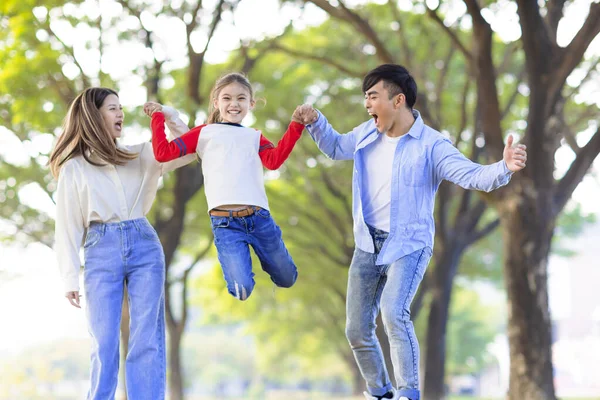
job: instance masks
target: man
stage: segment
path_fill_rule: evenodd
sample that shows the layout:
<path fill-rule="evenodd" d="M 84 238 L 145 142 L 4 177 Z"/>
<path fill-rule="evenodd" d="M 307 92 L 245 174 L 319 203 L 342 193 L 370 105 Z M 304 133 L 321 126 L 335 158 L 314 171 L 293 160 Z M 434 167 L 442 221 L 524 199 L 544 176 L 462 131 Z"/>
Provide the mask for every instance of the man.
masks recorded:
<path fill-rule="evenodd" d="M 324 154 L 335 160 L 354 160 L 353 185 L 353 215 L 356 246 L 349 272 L 347 303 L 346 335 L 367 386 L 366 399 L 419 400 L 419 347 L 410 316 L 410 306 L 432 255 L 434 232 L 434 196 L 443 178 L 467 189 L 490 191 L 507 184 L 513 173 L 524 168 L 527 157 L 524 144 L 512 148 L 513 138 L 509 137 L 501 161 L 485 166 L 474 163 L 465 157 L 440 133 L 425 125 L 418 111 L 413 109 L 417 96 L 417 85 L 407 70 L 400 65 L 384 64 L 369 72 L 362 81 L 366 109 L 372 118 L 343 136 L 334 130 L 323 115 L 309 105 L 298 106 L 295 116 L 305 123 L 310 134 Z M 389 341 L 397 389 L 390 383 L 381 348 L 375 333 L 375 321 L 380 310 Z"/>

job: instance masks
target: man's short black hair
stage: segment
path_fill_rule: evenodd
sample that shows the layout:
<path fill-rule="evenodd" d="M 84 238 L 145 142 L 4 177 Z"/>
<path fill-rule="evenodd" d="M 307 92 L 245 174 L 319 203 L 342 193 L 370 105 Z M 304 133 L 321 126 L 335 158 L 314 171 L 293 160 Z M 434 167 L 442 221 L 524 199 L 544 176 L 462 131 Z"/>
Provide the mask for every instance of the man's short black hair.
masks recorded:
<path fill-rule="evenodd" d="M 388 91 L 391 98 L 401 93 L 405 94 L 406 100 L 406 104 L 412 109 L 416 101 L 417 95 L 417 86 L 415 81 L 406 68 L 400 65 L 394 64 L 382 64 L 369 72 L 364 78 L 362 88 L 364 94 L 382 80 L 384 82 L 384 86 Z"/>

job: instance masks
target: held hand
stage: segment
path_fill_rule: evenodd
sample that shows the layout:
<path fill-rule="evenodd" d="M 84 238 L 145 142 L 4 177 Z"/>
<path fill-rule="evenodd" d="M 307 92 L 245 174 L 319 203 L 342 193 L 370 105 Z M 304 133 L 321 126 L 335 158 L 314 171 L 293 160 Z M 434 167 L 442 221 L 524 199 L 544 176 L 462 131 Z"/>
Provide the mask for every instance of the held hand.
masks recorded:
<path fill-rule="evenodd" d="M 73 306 L 77 308 L 81 308 L 80 303 L 80 298 L 79 291 L 73 291 L 65 293 L 65 296 Z"/>
<path fill-rule="evenodd" d="M 510 171 L 515 172 L 522 170 L 526 165 L 527 157 L 526 146 L 522 144 L 518 144 L 516 147 L 512 147 L 513 143 L 513 136 L 509 135 L 503 154 L 503 159 L 507 166 Z"/>
<path fill-rule="evenodd" d="M 314 123 L 318 118 L 318 114 L 311 104 L 304 104 L 297 107 L 294 112 L 292 116 L 292 120 L 301 124 L 306 125 Z"/>
<path fill-rule="evenodd" d="M 144 112 L 147 116 L 151 117 L 154 112 L 158 111 L 162 111 L 162 105 L 158 103 L 154 102 L 146 102 L 143 108 Z"/>

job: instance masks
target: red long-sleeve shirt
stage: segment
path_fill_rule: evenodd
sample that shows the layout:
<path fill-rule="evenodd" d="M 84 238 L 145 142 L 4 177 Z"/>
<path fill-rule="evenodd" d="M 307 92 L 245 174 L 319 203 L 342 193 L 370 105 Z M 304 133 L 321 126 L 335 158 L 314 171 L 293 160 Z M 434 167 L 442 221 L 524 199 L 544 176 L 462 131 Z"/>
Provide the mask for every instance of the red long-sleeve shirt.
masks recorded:
<path fill-rule="evenodd" d="M 160 162 L 167 162 L 191 153 L 195 152 L 197 147 L 199 136 L 203 128 L 206 124 L 195 127 L 188 132 L 170 142 L 167 140 L 165 132 L 165 118 L 163 112 L 156 112 L 152 114 L 151 126 L 152 132 L 152 143 L 155 159 Z M 278 169 L 289 156 L 294 146 L 300 137 L 304 127 L 301 123 L 291 121 L 284 135 L 276 146 L 261 134 L 259 145 L 259 156 L 264 167 L 273 170 Z"/>

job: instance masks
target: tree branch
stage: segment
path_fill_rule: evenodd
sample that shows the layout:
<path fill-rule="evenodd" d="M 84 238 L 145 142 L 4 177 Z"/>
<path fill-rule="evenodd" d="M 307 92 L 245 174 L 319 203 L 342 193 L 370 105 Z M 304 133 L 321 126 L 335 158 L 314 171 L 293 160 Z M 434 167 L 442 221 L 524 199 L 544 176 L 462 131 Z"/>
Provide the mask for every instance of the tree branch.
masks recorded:
<path fill-rule="evenodd" d="M 212 40 L 217 27 L 222 17 L 223 7 L 226 0 L 219 0 L 214 12 L 213 18 L 210 27 L 206 43 L 203 50 L 199 53 L 194 51 L 191 42 L 191 35 L 197 25 L 196 19 L 202 5 L 202 1 L 199 1 L 194 11 L 195 12 L 193 20 L 188 24 L 186 26 L 186 31 L 188 54 L 190 64 L 188 68 L 188 96 L 197 104 L 201 104 L 203 100 L 200 94 L 200 75 L 203 67 L 206 51 Z"/>
<path fill-rule="evenodd" d="M 388 4 L 391 10 L 393 16 L 399 27 L 399 47 L 401 48 L 404 55 L 403 58 L 403 64 L 410 70 L 412 70 L 412 65 L 413 53 L 409 45 L 409 41 L 407 40 L 405 30 L 404 32 L 404 27 L 400 13 L 398 9 L 397 1 L 392 0 L 388 0 Z"/>
<path fill-rule="evenodd" d="M 520 48 L 520 41 L 515 41 L 506 45 L 506 49 L 505 50 L 503 59 L 500 65 L 497 69 L 498 76 L 502 75 L 508 72 L 513 60 L 514 56 Z"/>
<path fill-rule="evenodd" d="M 305 0 L 303 1 L 312 3 L 326 12 L 334 18 L 343 20 L 354 26 L 376 49 L 377 55 L 380 60 L 385 63 L 393 63 L 395 59 L 384 43 L 379 37 L 367 20 L 362 18 L 356 13 L 346 6 L 343 1 L 338 0 L 339 6 L 335 7 L 325 0 Z"/>
<path fill-rule="evenodd" d="M 273 48 L 280 51 L 292 56 L 308 60 L 316 61 L 335 68 L 341 72 L 349 76 L 358 78 L 362 78 L 365 73 L 362 71 L 353 71 L 344 66 L 344 64 L 335 61 L 327 57 L 309 53 L 289 48 L 282 45 L 278 43 L 274 43 Z"/>
<path fill-rule="evenodd" d="M 552 107 L 560 94 L 565 82 L 568 77 L 581 61 L 590 44 L 600 32 L 600 2 L 591 3 L 589 13 L 583 25 L 571 42 L 566 48 L 560 51 L 560 56 L 556 59 L 560 61 L 560 65 L 557 69 L 553 77 L 549 82 L 550 84 L 549 97 L 551 101 L 548 106 Z"/>
<path fill-rule="evenodd" d="M 591 62 L 590 67 L 588 68 L 584 77 L 577 86 L 574 87 L 565 94 L 565 98 L 571 98 L 580 90 L 584 83 L 588 82 L 592 76 L 595 71 L 596 73 L 596 69 L 600 63 L 600 56 L 595 58 L 595 60 Z"/>
<path fill-rule="evenodd" d="M 199 252 L 194 259 L 184 271 L 182 278 L 182 283 L 183 287 L 181 297 L 181 308 L 180 333 L 183 333 L 188 316 L 188 303 L 187 299 L 188 285 L 188 279 L 191 272 L 193 268 L 197 265 L 200 260 L 204 258 L 211 248 L 215 237 L 211 237 L 206 247 Z"/>
<path fill-rule="evenodd" d="M 51 29 L 50 23 L 48 18 L 46 22 L 43 26 L 43 29 L 51 36 L 55 38 L 62 46 L 65 52 L 71 57 L 73 62 L 79 70 L 81 75 L 83 86 L 87 88 L 91 86 L 90 80 L 88 76 L 84 73 L 83 68 L 75 56 L 73 48 L 66 45 L 64 41 Z"/>
<path fill-rule="evenodd" d="M 450 182 L 446 181 L 442 181 L 438 189 L 437 200 L 437 217 L 436 215 L 437 233 L 441 236 L 441 240 L 444 242 L 449 238 L 451 234 L 448 222 L 449 216 L 450 196 L 452 188 Z"/>
<path fill-rule="evenodd" d="M 484 134 L 489 156 L 495 159 L 501 159 L 504 146 L 502 135 L 498 97 L 498 93 L 496 85 L 496 75 L 495 68 L 492 57 L 492 31 L 491 27 L 483 17 L 477 0 L 464 0 L 473 22 L 473 37 L 474 41 L 473 52 L 473 65 L 476 72 L 477 80 L 477 88 L 478 104 L 480 115 L 481 130 Z"/>
<path fill-rule="evenodd" d="M 427 15 L 431 17 L 435 23 L 437 23 L 448 36 L 456 49 L 458 49 L 463 55 L 465 59 L 468 63 L 472 58 L 472 56 L 470 52 L 464 45 L 460 40 L 457 35 L 450 27 L 446 26 L 441 18 L 437 12 L 437 9 L 432 9 L 426 5 Z"/>
<path fill-rule="evenodd" d="M 546 24 L 548 28 L 550 36 L 553 42 L 556 42 L 557 36 L 557 31 L 559 23 L 563 16 L 564 6 L 567 0 L 548 0 L 546 7 L 547 12 L 546 19 Z"/>
<path fill-rule="evenodd" d="M 478 241 L 486 236 L 495 230 L 500 224 L 500 221 L 501 220 L 497 219 L 489 223 L 484 227 L 481 229 L 477 231 L 473 231 L 471 235 L 468 238 L 468 244 L 470 245 L 474 244 Z"/>
<path fill-rule="evenodd" d="M 516 79 L 516 85 L 514 90 L 504 107 L 503 112 L 502 110 L 500 117 L 502 121 L 508 114 L 511 108 L 519 94 L 519 83 L 524 79 L 525 75 L 525 69 L 521 70 Z"/>
<path fill-rule="evenodd" d="M 450 70 L 449 66 L 455 51 L 455 47 L 450 47 L 446 56 L 443 62 L 443 66 L 439 74 L 438 79 L 436 86 L 436 98 L 435 102 L 436 118 L 438 125 L 443 126 L 442 115 L 442 93 L 445 87 L 446 81 Z"/>
<path fill-rule="evenodd" d="M 579 152 L 563 178 L 557 183 L 554 201 L 554 215 L 556 216 L 561 212 L 568 201 L 571 197 L 575 189 L 586 174 L 600 152 L 600 130 L 599 128 L 588 142 Z"/>
<path fill-rule="evenodd" d="M 455 147 L 457 147 L 461 144 L 462 140 L 462 134 L 465 130 L 468 123 L 468 109 L 467 111 L 468 103 L 468 95 L 470 87 L 471 80 L 468 76 L 465 80 L 465 83 L 463 87 L 461 107 L 461 115 L 459 129 L 458 129 L 455 141 Z M 472 136 L 476 136 L 476 132 L 472 132 Z"/>

